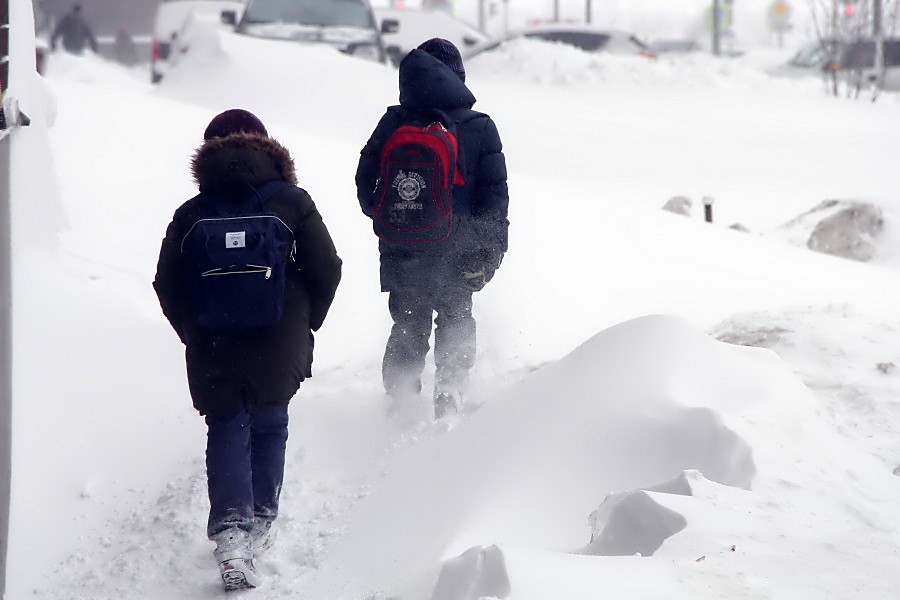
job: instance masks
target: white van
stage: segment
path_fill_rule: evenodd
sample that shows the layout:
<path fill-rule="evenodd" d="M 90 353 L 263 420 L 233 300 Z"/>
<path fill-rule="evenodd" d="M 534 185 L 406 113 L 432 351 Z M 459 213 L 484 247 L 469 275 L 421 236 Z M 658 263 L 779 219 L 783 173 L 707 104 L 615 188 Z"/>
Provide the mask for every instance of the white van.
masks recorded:
<path fill-rule="evenodd" d="M 238 16 L 243 9 L 243 2 L 238 0 L 164 0 L 157 6 L 153 34 L 151 57 L 151 82 L 158 83 L 175 62 L 183 55 L 189 51 L 192 40 L 202 27 L 221 27 L 221 16 L 224 11 Z"/>
<path fill-rule="evenodd" d="M 242 34 L 307 43 L 328 44 L 347 54 L 383 63 L 388 59 L 381 35 L 382 31 L 389 32 L 397 28 L 389 24 L 379 28 L 368 0 L 248 0 L 241 19 L 236 19 L 235 31 Z"/>

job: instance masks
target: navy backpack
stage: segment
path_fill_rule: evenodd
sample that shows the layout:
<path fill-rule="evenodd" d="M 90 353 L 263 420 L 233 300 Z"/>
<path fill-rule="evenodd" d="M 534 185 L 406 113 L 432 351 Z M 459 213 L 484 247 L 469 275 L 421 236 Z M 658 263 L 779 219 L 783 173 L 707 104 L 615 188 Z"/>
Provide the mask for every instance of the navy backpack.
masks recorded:
<path fill-rule="evenodd" d="M 265 200 L 290 185 L 283 181 L 270 181 L 236 204 L 227 203 L 216 197 L 201 195 L 201 201 L 205 201 L 216 210 L 216 216 L 197 220 L 182 239 L 181 252 L 187 266 L 193 308 L 200 326 L 211 331 L 252 329 L 272 325 L 280 321 L 283 313 L 287 266 L 296 249 L 294 233 L 278 216 L 265 210 Z"/>

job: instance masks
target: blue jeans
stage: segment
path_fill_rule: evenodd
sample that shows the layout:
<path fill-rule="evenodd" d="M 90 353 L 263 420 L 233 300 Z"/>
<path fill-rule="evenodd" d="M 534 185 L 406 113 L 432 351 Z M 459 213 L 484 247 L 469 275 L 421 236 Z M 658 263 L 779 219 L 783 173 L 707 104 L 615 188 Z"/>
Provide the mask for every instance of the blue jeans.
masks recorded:
<path fill-rule="evenodd" d="M 226 418 L 205 417 L 208 429 L 206 459 L 210 511 L 207 531 L 210 538 L 231 527 L 238 527 L 249 532 L 255 518 L 273 520 L 277 515 L 285 463 L 285 452 L 288 435 L 288 404 L 259 407 L 251 413 L 244 409 L 234 416 Z"/>

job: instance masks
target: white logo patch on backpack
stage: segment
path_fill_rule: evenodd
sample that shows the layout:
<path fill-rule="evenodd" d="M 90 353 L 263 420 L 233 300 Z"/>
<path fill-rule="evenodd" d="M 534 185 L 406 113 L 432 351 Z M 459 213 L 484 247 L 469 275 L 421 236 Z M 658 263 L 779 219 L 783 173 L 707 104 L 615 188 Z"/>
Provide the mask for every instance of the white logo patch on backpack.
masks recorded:
<path fill-rule="evenodd" d="M 225 237 L 226 247 L 231 248 L 242 248 L 246 247 L 246 231 L 240 231 L 238 232 L 226 232 Z"/>

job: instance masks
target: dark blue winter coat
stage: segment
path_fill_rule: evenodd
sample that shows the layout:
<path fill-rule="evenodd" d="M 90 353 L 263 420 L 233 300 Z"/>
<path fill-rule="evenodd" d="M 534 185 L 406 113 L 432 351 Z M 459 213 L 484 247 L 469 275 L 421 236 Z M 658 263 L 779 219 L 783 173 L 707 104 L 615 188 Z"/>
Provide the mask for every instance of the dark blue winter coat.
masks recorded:
<path fill-rule="evenodd" d="M 356 178 L 358 199 L 363 213 L 372 218 L 376 204 L 375 189 L 379 175 L 381 149 L 392 133 L 418 111 L 440 108 L 456 123 L 460 150 L 460 166 L 465 178 L 465 185 L 454 187 L 454 214 L 460 219 L 451 239 L 436 245 L 408 244 L 404 247 L 380 241 L 382 291 L 406 288 L 462 285 L 462 271 L 485 267 L 490 278 L 507 249 L 508 213 L 507 171 L 500 138 L 495 124 L 488 115 L 472 110 L 476 98 L 461 79 L 439 60 L 422 50 L 413 50 L 402 61 L 399 68 L 400 105 L 389 107 L 361 152 Z"/>

